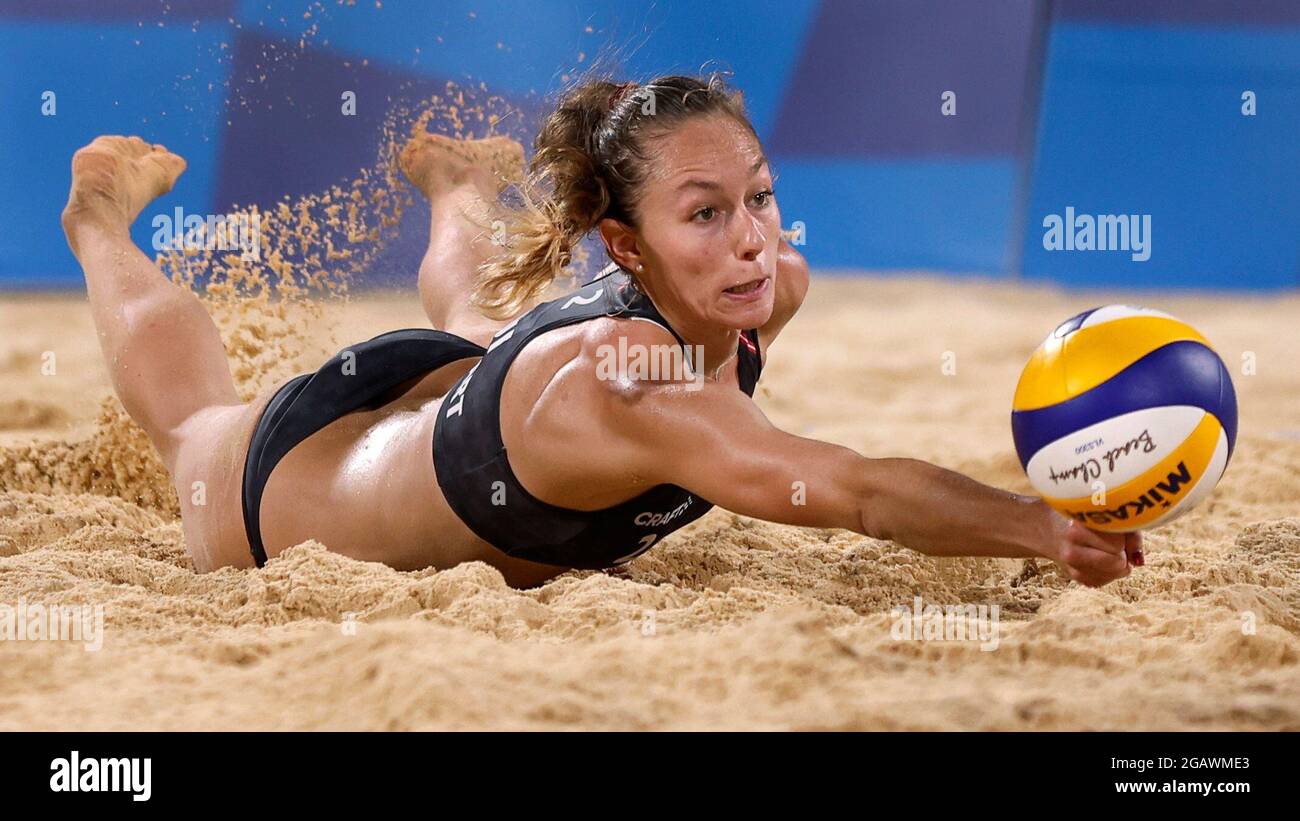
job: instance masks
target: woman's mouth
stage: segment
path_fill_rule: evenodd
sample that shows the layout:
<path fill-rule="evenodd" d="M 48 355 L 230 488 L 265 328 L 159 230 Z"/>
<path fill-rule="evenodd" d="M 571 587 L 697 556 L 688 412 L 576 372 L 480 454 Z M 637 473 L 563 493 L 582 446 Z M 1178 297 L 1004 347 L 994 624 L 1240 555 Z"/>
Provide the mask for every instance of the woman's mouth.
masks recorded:
<path fill-rule="evenodd" d="M 724 289 L 724 293 L 733 298 L 742 299 L 753 299 L 762 295 L 767 289 L 770 277 L 765 276 L 734 286 Z"/>

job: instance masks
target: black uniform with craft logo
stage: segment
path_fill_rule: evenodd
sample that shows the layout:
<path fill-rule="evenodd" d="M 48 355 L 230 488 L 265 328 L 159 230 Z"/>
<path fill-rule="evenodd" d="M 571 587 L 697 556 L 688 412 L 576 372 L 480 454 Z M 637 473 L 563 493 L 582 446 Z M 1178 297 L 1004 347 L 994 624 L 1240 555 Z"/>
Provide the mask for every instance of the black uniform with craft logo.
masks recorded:
<path fill-rule="evenodd" d="M 539 305 L 496 334 L 480 362 L 452 388 L 440 409 L 434 433 L 434 459 L 438 482 L 450 506 L 478 536 L 511 556 L 545 564 L 596 569 L 618 565 L 642 553 L 674 531 L 705 514 L 714 505 L 675 485 L 660 484 L 619 505 L 594 511 L 580 511 L 551 505 L 534 497 L 519 483 L 510 467 L 500 432 L 499 415 L 502 387 L 509 366 L 530 339 L 553 329 L 606 316 L 647 320 L 663 326 L 685 347 L 684 341 L 624 272 L 616 269 L 571 294 Z M 757 329 L 743 332 L 738 347 L 739 388 L 752 397 L 761 369 Z"/>

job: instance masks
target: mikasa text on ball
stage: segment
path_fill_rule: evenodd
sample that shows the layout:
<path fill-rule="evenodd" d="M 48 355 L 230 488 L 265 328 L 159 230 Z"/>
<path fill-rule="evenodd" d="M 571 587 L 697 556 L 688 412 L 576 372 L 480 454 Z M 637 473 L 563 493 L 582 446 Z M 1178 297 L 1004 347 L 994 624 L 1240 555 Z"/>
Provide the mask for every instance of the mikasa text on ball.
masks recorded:
<path fill-rule="evenodd" d="M 1172 521 L 1209 495 L 1225 471 L 1235 443 L 1238 409 L 1229 371 L 1206 339 L 1190 326 L 1161 311 L 1120 305 L 1108 305 L 1078 314 L 1059 325 L 1035 351 L 1020 378 L 1013 401 L 1012 428 L 1017 453 L 1032 486 L 1055 509 L 1095 530 L 1115 532 L 1136 531 Z"/>

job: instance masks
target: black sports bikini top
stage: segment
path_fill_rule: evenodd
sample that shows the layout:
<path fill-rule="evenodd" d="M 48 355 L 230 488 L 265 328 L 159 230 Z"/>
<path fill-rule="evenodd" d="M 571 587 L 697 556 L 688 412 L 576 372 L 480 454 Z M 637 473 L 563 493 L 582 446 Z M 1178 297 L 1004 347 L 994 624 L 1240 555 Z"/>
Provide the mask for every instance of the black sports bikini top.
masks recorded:
<path fill-rule="evenodd" d="M 495 335 L 484 356 L 448 393 L 439 411 L 434 434 L 434 462 L 438 483 L 450 507 L 481 538 L 511 556 L 546 564 L 577 568 L 600 569 L 628 562 L 679 528 L 705 514 L 714 505 L 675 485 L 662 483 L 619 505 L 594 511 L 581 511 L 555 506 L 537 499 L 520 484 L 509 465 L 500 430 L 499 413 L 503 382 L 513 360 L 534 337 L 553 329 L 601 317 L 625 317 L 651 320 L 671 332 L 685 351 L 685 342 L 623 271 L 616 269 L 568 295 L 537 306 Z M 738 350 L 738 376 L 741 389 L 751 397 L 762 370 L 757 329 L 742 332 Z"/>

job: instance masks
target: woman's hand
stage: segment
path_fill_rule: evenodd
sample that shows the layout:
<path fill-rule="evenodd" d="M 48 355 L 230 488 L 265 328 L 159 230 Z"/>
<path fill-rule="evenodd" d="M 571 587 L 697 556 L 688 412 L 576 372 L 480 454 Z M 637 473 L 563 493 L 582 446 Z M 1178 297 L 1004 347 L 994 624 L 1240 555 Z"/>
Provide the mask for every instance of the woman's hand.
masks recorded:
<path fill-rule="evenodd" d="M 1142 533 L 1106 533 L 1090 530 L 1075 520 L 1069 519 L 1053 511 L 1045 503 L 1041 503 L 1048 521 L 1048 535 L 1042 547 L 1042 555 L 1063 565 L 1072 580 L 1089 587 L 1098 587 L 1129 575 L 1133 566 L 1143 566 Z"/>

